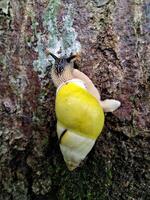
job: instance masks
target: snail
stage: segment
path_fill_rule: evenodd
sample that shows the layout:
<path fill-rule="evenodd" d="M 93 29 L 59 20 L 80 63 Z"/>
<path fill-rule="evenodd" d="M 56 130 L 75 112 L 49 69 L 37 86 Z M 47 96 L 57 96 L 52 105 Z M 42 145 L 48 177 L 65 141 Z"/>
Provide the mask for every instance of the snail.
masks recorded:
<path fill-rule="evenodd" d="M 72 55 L 69 57 L 65 57 L 58 58 L 53 54 L 49 52 L 50 55 L 55 59 L 55 63 L 51 70 L 51 74 L 52 80 L 54 84 L 57 88 L 55 104 L 55 109 L 57 121 L 57 134 L 61 151 L 63 155 L 64 160 L 69 170 L 71 171 L 77 168 L 91 150 L 95 143 L 103 128 L 104 124 L 104 112 L 112 112 L 118 108 L 122 104 L 118 101 L 113 99 L 100 100 L 100 95 L 97 89 L 87 75 L 77 69 L 74 68 L 74 63 L 77 58 L 77 55 Z"/>

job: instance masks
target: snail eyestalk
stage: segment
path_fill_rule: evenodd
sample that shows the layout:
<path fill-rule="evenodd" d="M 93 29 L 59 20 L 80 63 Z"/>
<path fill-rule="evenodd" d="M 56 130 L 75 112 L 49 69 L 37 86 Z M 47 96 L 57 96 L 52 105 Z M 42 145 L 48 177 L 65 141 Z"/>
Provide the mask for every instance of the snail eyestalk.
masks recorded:
<path fill-rule="evenodd" d="M 73 62 L 72 63 L 71 60 L 73 61 L 74 58 L 76 58 L 76 56 L 74 55 L 72 55 L 68 58 L 64 56 L 59 58 L 50 52 L 47 53 L 50 55 L 55 59 L 55 63 L 52 68 L 51 75 L 53 81 L 56 87 L 60 87 L 58 86 L 65 82 L 69 80 L 73 79 Z"/>
<path fill-rule="evenodd" d="M 72 55 L 66 59 L 67 61 L 68 62 L 69 62 L 78 56 L 76 55 Z"/>
<path fill-rule="evenodd" d="M 59 59 L 59 58 L 50 52 L 48 54 L 52 56 L 55 60 L 56 61 L 60 60 Z"/>

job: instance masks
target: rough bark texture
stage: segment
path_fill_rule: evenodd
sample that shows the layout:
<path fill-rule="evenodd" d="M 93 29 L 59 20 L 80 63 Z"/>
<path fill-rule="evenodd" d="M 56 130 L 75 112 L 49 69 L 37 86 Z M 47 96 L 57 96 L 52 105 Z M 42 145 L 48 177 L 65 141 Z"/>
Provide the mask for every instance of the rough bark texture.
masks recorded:
<path fill-rule="evenodd" d="M 93 200 L 117 200 L 121 199 L 128 200 L 150 200 L 150 146 L 148 142 L 150 135 L 150 54 L 150 4 L 149 0 L 68 0 L 11 0 L 0 0 L 0 8 L 0 121 L 0 200 L 56 200 L 82 199 Z M 47 47 L 55 52 L 61 47 L 62 53 L 81 52 L 82 58 L 80 69 L 90 77 L 101 92 L 102 99 L 108 98 L 115 98 L 121 101 L 122 105 L 120 109 L 112 114 L 107 114 L 105 127 L 101 136 L 81 167 L 72 172 L 68 171 L 64 162 L 59 147 L 55 127 L 56 121 L 54 108 L 55 96 L 55 89 L 49 75 L 48 59 L 43 50 Z"/>

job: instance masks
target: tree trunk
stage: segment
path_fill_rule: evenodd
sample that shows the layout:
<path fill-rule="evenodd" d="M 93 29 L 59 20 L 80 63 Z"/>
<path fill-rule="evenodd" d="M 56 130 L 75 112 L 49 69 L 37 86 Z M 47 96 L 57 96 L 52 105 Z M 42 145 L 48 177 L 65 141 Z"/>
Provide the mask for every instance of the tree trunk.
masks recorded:
<path fill-rule="evenodd" d="M 72 0 L 0 0 L 0 7 L 0 100 L 0 200 L 70 200 L 86 199 L 91 200 L 117 200 L 121 199 L 128 200 L 150 200 L 150 146 L 148 142 L 150 131 L 150 37 L 150 4 L 149 0 Z M 115 113 L 106 115 L 105 127 L 96 144 L 81 166 L 71 173 L 67 169 L 60 151 L 56 134 L 55 99 L 56 90 L 50 78 L 50 67 L 51 57 L 47 57 L 45 53 L 46 48 L 55 53 L 67 54 L 80 52 L 82 58 L 79 68 L 91 78 L 101 94 L 102 99 L 113 98 L 121 101 L 122 105 Z"/>

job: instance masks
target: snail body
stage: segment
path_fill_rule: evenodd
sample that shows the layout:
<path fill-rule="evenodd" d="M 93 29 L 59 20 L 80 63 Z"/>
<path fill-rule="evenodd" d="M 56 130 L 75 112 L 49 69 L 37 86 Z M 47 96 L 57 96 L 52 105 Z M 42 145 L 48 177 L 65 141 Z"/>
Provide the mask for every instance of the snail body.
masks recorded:
<path fill-rule="evenodd" d="M 55 58 L 56 62 L 53 68 L 51 73 L 53 82 L 57 88 L 55 106 L 56 115 L 57 119 L 57 133 L 59 141 L 60 148 L 63 155 L 64 160 L 69 170 L 71 171 L 78 167 L 83 159 L 84 160 L 87 155 L 91 150 L 100 134 L 103 128 L 104 124 L 104 110 L 110 111 L 109 106 L 112 111 L 116 109 L 120 106 L 120 102 L 115 100 L 107 100 L 107 106 L 105 101 L 100 101 L 100 96 L 98 91 L 90 79 L 84 74 L 78 70 L 73 68 L 73 62 L 75 56 L 67 60 L 67 58 L 60 59 L 56 58 L 52 53 L 51 55 Z"/>

